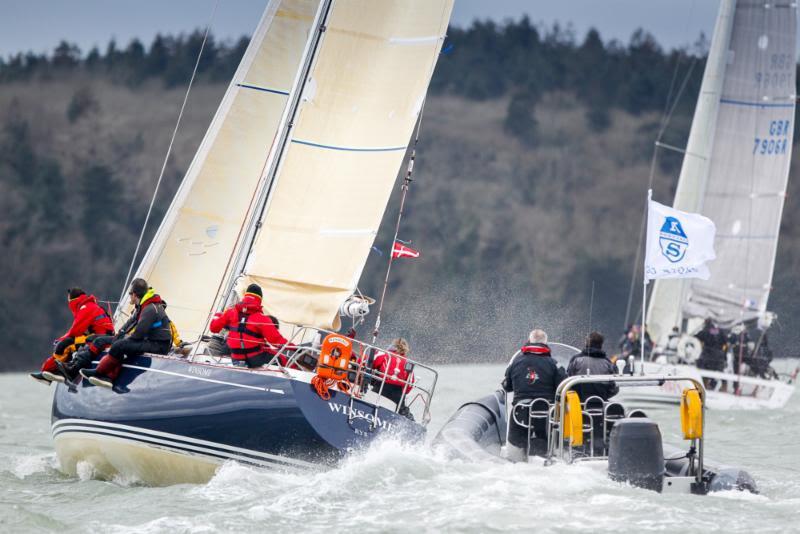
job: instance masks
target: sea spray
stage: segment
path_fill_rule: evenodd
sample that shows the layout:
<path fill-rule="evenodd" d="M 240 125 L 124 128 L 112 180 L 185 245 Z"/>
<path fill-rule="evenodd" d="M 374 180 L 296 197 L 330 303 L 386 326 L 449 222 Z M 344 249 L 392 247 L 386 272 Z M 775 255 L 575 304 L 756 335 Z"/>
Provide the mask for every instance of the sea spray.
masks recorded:
<path fill-rule="evenodd" d="M 14 466 L 12 470 L 13 474 L 20 479 L 24 479 L 30 476 L 56 470 L 58 466 L 58 462 L 54 453 L 49 453 L 45 454 L 36 454 L 17 457 L 14 461 Z"/>

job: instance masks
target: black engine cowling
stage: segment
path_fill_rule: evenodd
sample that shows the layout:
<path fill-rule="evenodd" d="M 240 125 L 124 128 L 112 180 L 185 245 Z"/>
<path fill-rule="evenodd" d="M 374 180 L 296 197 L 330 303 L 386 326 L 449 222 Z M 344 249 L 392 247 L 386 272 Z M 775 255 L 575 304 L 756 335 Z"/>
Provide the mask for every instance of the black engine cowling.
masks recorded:
<path fill-rule="evenodd" d="M 610 438 L 608 457 L 608 466 L 609 476 L 616 481 L 627 482 L 635 486 L 658 491 L 662 490 L 665 471 L 665 465 L 661 434 L 658 425 L 653 421 L 647 418 L 620 419 L 614 426 Z"/>

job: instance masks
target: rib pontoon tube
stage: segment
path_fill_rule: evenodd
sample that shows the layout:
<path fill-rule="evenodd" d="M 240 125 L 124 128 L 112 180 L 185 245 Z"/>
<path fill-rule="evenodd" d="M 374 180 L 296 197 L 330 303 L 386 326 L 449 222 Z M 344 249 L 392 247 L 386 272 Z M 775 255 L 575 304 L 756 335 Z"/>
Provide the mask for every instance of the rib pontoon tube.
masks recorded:
<path fill-rule="evenodd" d="M 434 447 L 441 446 L 454 456 L 473 461 L 504 461 L 500 455 L 500 450 L 505 441 L 507 424 L 506 413 L 506 401 L 504 392 L 499 390 L 474 402 L 466 403 L 460 407 L 439 432 L 433 442 Z"/>
<path fill-rule="evenodd" d="M 704 461 L 704 475 L 708 480 L 708 492 L 732 490 L 748 491 L 752 493 L 758 493 L 758 489 L 755 481 L 751 475 L 742 469 L 712 462 Z M 665 461 L 666 477 L 681 477 L 686 476 L 689 468 L 689 460 L 684 450 L 664 443 L 663 448 Z"/>

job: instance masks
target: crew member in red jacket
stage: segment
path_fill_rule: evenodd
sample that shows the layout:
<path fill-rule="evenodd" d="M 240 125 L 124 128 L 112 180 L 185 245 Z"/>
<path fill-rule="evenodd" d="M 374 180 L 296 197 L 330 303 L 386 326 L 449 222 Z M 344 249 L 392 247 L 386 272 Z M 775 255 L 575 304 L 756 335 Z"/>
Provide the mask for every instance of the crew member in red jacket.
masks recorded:
<path fill-rule="evenodd" d="M 250 284 L 247 288 L 242 301 L 221 313 L 216 314 L 210 325 L 211 333 L 219 333 L 223 328 L 228 330 L 227 342 L 234 365 L 253 368 L 265 365 L 279 352 L 280 348 L 288 343 L 279 330 L 279 322 L 275 317 L 264 314 L 262 307 L 262 288 L 256 284 Z M 285 365 L 287 361 L 286 357 L 282 354 L 278 357 L 281 365 Z"/>
<path fill-rule="evenodd" d="M 73 322 L 68 331 L 57 340 L 53 355 L 47 358 L 41 367 L 41 371 L 29 374 L 32 378 L 47 385 L 54 380 L 64 382 L 64 377 L 59 371 L 57 361 L 65 361 L 69 356 L 64 352 L 71 346 L 76 344 L 76 338 L 84 337 L 90 335 L 114 335 L 113 321 L 107 312 L 97 302 L 96 298 L 92 295 L 88 295 L 81 289 L 76 287 L 67 290 L 68 304 L 74 318 Z"/>
<path fill-rule="evenodd" d="M 374 391 L 381 391 L 381 394 L 398 405 L 398 412 L 402 415 L 409 415 L 408 409 L 405 405 L 403 395 L 411 391 L 414 378 L 411 368 L 406 358 L 409 352 L 409 344 L 404 338 L 396 338 L 387 352 L 381 352 L 376 355 L 373 361 L 372 368 L 376 371 L 372 386 Z M 381 383 L 385 375 L 385 382 L 381 389 Z"/>

